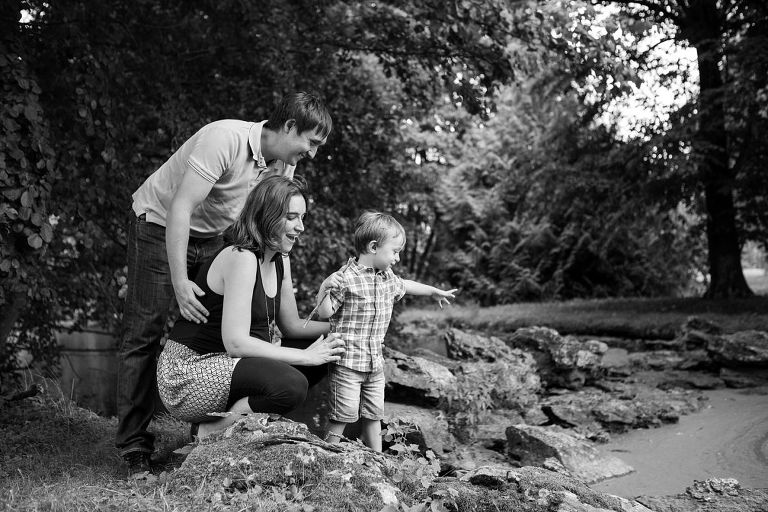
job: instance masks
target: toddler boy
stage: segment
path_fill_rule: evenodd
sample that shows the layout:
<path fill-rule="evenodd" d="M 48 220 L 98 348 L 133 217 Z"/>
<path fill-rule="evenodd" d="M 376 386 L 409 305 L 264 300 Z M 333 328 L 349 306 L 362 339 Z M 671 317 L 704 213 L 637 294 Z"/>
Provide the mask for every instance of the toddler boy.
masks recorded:
<path fill-rule="evenodd" d="M 359 413 L 362 419 L 362 439 L 365 444 L 376 451 L 382 451 L 381 422 L 384 411 L 384 378 L 382 346 L 391 317 L 394 303 L 406 294 L 432 296 L 442 308 L 443 300 L 448 305 L 457 290 L 443 290 L 411 280 L 404 280 L 394 274 L 391 267 L 399 261 L 399 255 L 405 244 L 405 229 L 391 215 L 375 212 L 366 212 L 358 219 L 354 235 L 356 258 L 351 258 L 341 269 L 330 276 L 323 282 L 318 293 L 318 315 L 322 318 L 330 318 L 331 332 L 338 332 L 346 343 L 346 351 L 341 360 L 330 367 L 330 405 L 328 441 L 338 443 L 346 424 L 357 421 Z"/>

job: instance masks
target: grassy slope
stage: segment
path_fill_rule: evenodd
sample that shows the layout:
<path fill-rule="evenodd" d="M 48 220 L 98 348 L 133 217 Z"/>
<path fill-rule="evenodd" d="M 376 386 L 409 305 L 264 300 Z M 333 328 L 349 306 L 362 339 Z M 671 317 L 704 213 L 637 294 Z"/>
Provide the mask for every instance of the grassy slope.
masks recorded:
<path fill-rule="evenodd" d="M 134 510 L 138 511 L 195 510 L 195 507 L 180 504 L 178 498 L 164 496 L 164 484 L 159 478 L 151 481 L 126 479 L 127 467 L 122 464 L 114 448 L 116 418 L 103 418 L 77 406 L 63 396 L 51 381 L 41 381 L 46 389 L 39 396 L 1 405 L 0 414 L 0 510 L 42 510 L 51 511 Z M 172 450 L 184 444 L 188 425 L 169 418 L 156 422 L 150 427 L 157 436 L 160 455 L 167 457 Z"/>
<path fill-rule="evenodd" d="M 652 338 L 673 338 L 688 317 L 695 316 L 715 322 L 727 332 L 752 329 L 768 331 L 768 296 L 760 296 L 755 298 L 723 301 L 713 301 L 694 298 L 678 299 L 625 299 L 581 300 L 553 303 L 523 303 L 483 308 L 457 305 L 440 310 L 430 306 L 409 308 L 398 316 L 399 323 L 426 322 L 442 327 L 455 326 L 493 332 L 509 332 L 521 327 L 537 325 L 551 327 L 565 334 L 582 334 Z"/>

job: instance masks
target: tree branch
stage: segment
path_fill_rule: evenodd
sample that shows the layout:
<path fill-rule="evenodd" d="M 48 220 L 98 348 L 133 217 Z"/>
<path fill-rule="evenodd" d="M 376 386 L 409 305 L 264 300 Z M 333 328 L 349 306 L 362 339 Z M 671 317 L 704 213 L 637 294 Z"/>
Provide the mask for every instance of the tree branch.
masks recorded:
<path fill-rule="evenodd" d="M 644 7 L 653 13 L 659 16 L 663 19 L 671 21 L 679 25 L 680 18 L 670 9 L 651 0 L 593 0 L 593 3 L 597 3 L 605 5 L 616 4 L 628 7 L 632 5 L 638 5 Z"/>

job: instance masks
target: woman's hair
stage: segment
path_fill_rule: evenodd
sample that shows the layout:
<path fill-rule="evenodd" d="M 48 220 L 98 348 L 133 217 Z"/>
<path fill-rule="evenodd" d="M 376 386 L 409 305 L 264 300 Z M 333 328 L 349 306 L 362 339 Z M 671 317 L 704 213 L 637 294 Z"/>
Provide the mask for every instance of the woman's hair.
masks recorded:
<path fill-rule="evenodd" d="M 278 232 L 281 228 L 288 210 L 290 201 L 294 196 L 301 196 L 308 203 L 305 193 L 306 187 L 305 181 L 299 176 L 292 178 L 281 176 L 271 176 L 262 180 L 248 195 L 244 206 L 237 219 L 224 233 L 225 244 L 231 245 L 240 250 L 249 250 L 262 257 L 265 249 L 279 250 Z"/>
<path fill-rule="evenodd" d="M 332 120 L 329 112 L 323 101 L 316 95 L 304 92 L 297 92 L 286 95 L 270 114 L 264 126 L 272 130 L 278 130 L 290 119 L 295 119 L 297 134 L 308 130 L 317 131 L 322 138 L 326 138 L 332 130 Z"/>
<path fill-rule="evenodd" d="M 358 255 L 364 254 L 368 251 L 367 246 L 373 240 L 383 243 L 387 238 L 391 237 L 402 236 L 404 243 L 406 238 L 406 234 L 402 225 L 390 215 L 378 212 L 368 211 L 362 214 L 358 219 L 355 226 L 354 241 L 355 250 Z"/>

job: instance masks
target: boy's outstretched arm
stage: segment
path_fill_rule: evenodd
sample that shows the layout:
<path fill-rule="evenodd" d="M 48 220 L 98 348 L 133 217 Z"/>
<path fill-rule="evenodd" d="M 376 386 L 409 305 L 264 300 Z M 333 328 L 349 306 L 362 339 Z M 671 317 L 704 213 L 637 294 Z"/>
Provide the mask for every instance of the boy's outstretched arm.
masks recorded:
<path fill-rule="evenodd" d="M 426 296 L 430 296 L 437 300 L 442 310 L 444 300 L 446 305 L 450 305 L 450 299 L 455 299 L 455 293 L 459 289 L 442 290 L 435 287 L 411 280 L 402 280 L 407 294 Z"/>

